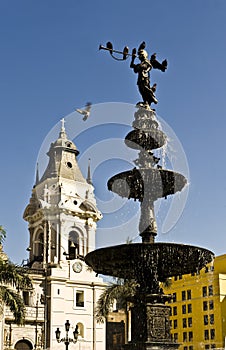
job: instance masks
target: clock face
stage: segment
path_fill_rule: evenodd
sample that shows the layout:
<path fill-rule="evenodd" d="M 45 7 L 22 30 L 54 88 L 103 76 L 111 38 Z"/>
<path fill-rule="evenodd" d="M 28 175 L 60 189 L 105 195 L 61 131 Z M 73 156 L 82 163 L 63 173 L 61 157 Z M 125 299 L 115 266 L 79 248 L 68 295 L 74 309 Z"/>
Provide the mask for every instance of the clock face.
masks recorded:
<path fill-rule="evenodd" d="M 82 263 L 80 261 L 76 261 L 73 265 L 72 267 L 74 272 L 79 273 L 82 271 Z"/>

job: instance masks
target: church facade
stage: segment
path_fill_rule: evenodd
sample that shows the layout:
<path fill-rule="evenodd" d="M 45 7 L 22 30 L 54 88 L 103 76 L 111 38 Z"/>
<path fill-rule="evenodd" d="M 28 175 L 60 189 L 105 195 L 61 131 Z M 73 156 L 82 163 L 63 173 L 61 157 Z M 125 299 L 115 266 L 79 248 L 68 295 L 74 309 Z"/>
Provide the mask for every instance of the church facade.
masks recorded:
<path fill-rule="evenodd" d="M 97 301 L 105 286 L 102 280 L 84 263 L 84 256 L 95 248 L 96 223 L 102 216 L 96 205 L 93 186 L 91 180 L 89 167 L 87 179 L 83 177 L 77 162 L 78 151 L 74 143 L 68 139 L 63 122 L 61 129 L 57 140 L 51 144 L 48 154 L 49 162 L 41 178 L 37 174 L 30 201 L 24 212 L 24 218 L 27 222 L 30 236 L 29 253 L 29 258 L 26 268 L 33 282 L 33 289 L 23 291 L 23 296 L 27 309 L 25 325 L 21 326 L 14 324 L 12 316 L 6 308 L 4 315 L 4 330 L 3 335 L 4 349 L 30 350 L 35 349 L 61 350 L 65 349 L 64 341 L 58 343 L 56 339 L 56 329 L 61 332 L 58 341 L 65 337 L 65 324 L 68 319 L 70 324 L 68 334 L 72 341 L 75 327 L 78 331 L 78 339 L 75 345 L 70 344 L 68 348 L 84 350 L 105 350 L 105 323 L 97 324 L 95 317 L 95 308 Z"/>

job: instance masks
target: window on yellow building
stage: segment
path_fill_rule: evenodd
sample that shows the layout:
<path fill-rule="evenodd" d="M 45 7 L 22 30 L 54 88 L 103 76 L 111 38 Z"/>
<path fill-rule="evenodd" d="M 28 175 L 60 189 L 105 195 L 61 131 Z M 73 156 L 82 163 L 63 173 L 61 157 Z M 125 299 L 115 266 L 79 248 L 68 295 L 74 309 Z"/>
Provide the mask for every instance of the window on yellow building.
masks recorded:
<path fill-rule="evenodd" d="M 186 328 L 187 326 L 187 319 L 185 318 L 183 318 L 182 321 L 183 328 Z"/>
<path fill-rule="evenodd" d="M 189 332 L 189 342 L 193 340 L 193 332 Z"/>
<path fill-rule="evenodd" d="M 203 304 L 203 311 L 209 310 L 208 309 L 208 305 L 207 301 L 204 301 Z"/>
<path fill-rule="evenodd" d="M 192 327 L 192 318 L 190 316 L 188 319 L 188 327 Z"/>
<path fill-rule="evenodd" d="M 209 349 L 210 348 L 209 344 L 206 344 L 205 347 L 205 349 Z"/>
<path fill-rule="evenodd" d="M 178 325 L 177 320 L 172 321 L 174 322 L 174 329 L 176 329 Z"/>
<path fill-rule="evenodd" d="M 214 314 L 210 314 L 210 324 L 213 325 L 214 323 Z"/>
<path fill-rule="evenodd" d="M 173 338 L 174 336 L 174 341 L 177 342 L 178 340 L 178 333 L 174 333 Z"/>
<path fill-rule="evenodd" d="M 193 350 L 193 346 L 189 346 L 189 350 Z"/>
<path fill-rule="evenodd" d="M 187 307 L 188 310 L 187 311 L 188 313 L 192 313 L 192 304 L 188 304 Z"/>
<path fill-rule="evenodd" d="M 183 350 L 188 350 L 188 348 L 189 347 L 185 346 L 184 345 Z"/>
<path fill-rule="evenodd" d="M 210 333 L 211 340 L 215 339 L 215 329 L 212 329 L 211 328 Z"/>
<path fill-rule="evenodd" d="M 173 293 L 173 299 L 172 297 L 174 303 L 175 302 L 177 301 L 177 297 L 176 293 Z"/>
<path fill-rule="evenodd" d="M 208 285 L 209 296 L 213 296 L 213 287 L 211 284 L 209 287 Z"/>
<path fill-rule="evenodd" d="M 190 300 L 191 298 L 191 290 L 187 290 L 187 300 Z"/>
<path fill-rule="evenodd" d="M 209 309 L 212 310 L 214 309 L 214 302 L 215 301 L 211 300 L 209 302 Z"/>
<path fill-rule="evenodd" d="M 208 296 L 207 295 L 207 288 L 205 285 L 202 289 L 203 298 L 204 297 Z"/>
<path fill-rule="evenodd" d="M 186 305 L 182 305 L 182 314 L 186 314 Z"/>
<path fill-rule="evenodd" d="M 187 332 L 183 332 L 183 342 L 186 342 L 187 340 Z"/>
<path fill-rule="evenodd" d="M 204 325 L 208 325 L 208 315 L 204 315 Z"/>
<path fill-rule="evenodd" d="M 182 301 L 186 300 L 186 292 L 184 291 L 182 291 Z"/>
<path fill-rule="evenodd" d="M 209 340 L 209 330 L 204 330 L 204 338 L 205 340 Z"/>
<path fill-rule="evenodd" d="M 177 307 L 175 307 L 177 306 L 173 307 L 173 315 L 177 315 Z"/>

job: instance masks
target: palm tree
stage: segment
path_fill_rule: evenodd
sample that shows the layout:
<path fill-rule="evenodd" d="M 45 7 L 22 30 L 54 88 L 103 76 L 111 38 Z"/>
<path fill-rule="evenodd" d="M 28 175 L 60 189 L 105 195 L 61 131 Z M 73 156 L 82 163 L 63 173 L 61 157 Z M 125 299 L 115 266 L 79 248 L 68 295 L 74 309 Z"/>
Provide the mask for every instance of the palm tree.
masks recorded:
<path fill-rule="evenodd" d="M 110 283 L 102 293 L 99 298 L 97 302 L 96 311 L 96 318 L 98 323 L 104 322 L 104 321 L 107 317 L 115 300 L 116 300 L 118 304 L 119 304 L 121 309 L 125 310 L 125 312 L 127 312 L 129 300 L 135 295 L 136 289 L 138 285 L 135 281 L 131 280 L 116 279 L 116 283 Z"/>
<path fill-rule="evenodd" d="M 31 281 L 24 268 L 20 266 L 16 265 L 9 261 L 5 254 L 2 251 L 2 243 L 6 237 L 6 233 L 2 226 L 0 226 L 0 302 L 8 306 L 13 314 L 16 324 L 23 324 L 25 317 L 25 307 L 24 302 L 22 298 L 19 293 L 21 290 L 33 287 Z"/>

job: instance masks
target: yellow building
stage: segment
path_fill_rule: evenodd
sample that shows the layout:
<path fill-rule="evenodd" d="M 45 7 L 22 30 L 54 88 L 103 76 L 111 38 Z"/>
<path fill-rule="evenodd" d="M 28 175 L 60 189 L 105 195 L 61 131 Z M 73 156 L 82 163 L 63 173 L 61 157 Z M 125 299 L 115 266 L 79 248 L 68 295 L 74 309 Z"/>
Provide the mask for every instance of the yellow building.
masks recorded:
<path fill-rule="evenodd" d="M 226 327 L 226 254 L 214 258 L 214 262 L 210 264 L 198 274 L 178 276 L 172 278 L 170 287 L 164 289 L 165 293 L 174 295 L 171 304 L 171 333 L 174 340 L 181 344 L 179 350 L 223 349 L 225 345 Z"/>

